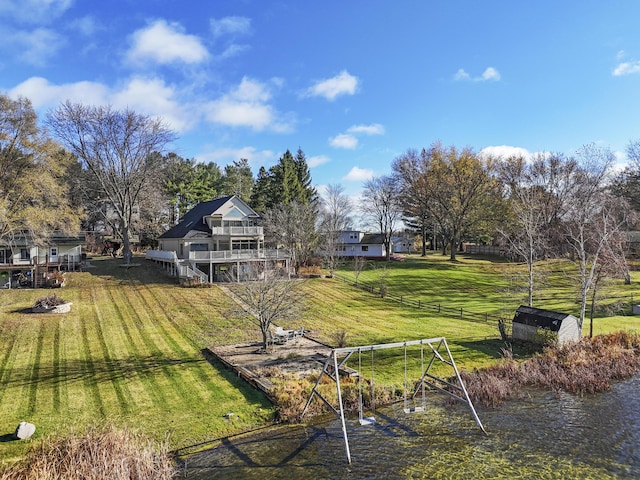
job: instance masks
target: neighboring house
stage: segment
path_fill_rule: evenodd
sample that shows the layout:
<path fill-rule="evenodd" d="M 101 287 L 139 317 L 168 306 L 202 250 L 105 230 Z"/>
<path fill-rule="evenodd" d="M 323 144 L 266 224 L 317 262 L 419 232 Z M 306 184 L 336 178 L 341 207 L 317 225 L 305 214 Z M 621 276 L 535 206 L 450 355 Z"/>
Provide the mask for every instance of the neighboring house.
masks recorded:
<path fill-rule="evenodd" d="M 355 230 L 348 230 L 340 233 L 336 247 L 337 255 L 343 257 L 354 257 L 359 256 L 374 259 L 379 259 L 386 258 L 386 250 L 383 240 L 383 235 L 366 233 Z M 391 254 L 409 252 L 412 245 L 405 239 L 401 237 L 392 237 Z"/>
<path fill-rule="evenodd" d="M 82 261 L 82 249 L 86 242 L 84 236 L 69 236 L 56 232 L 44 243 L 35 241 L 26 233 L 15 237 L 10 244 L 0 242 L 0 277 L 4 279 L 20 273 L 30 278 L 29 282 L 30 286 L 41 286 L 40 280 L 46 277 L 47 273 L 56 270 L 76 270 Z M 6 286 L 4 280 L 2 286 Z"/>
<path fill-rule="evenodd" d="M 533 341 L 531 342 L 544 341 L 549 334 L 555 337 L 558 344 L 563 344 L 569 342 L 575 342 L 579 341 L 581 337 L 581 333 L 578 320 L 575 316 L 564 313 L 557 312 L 526 306 L 520 306 L 517 310 L 513 319 L 512 326 L 512 338 L 516 340 Z"/>
<path fill-rule="evenodd" d="M 177 224 L 158 238 L 159 250 L 147 251 L 146 258 L 163 263 L 172 272 L 183 278 L 197 278 L 204 282 L 239 281 L 255 278 L 268 268 L 281 268 L 288 276 L 290 256 L 285 250 L 265 250 L 263 227 L 259 225 L 260 216 L 239 197 L 231 195 L 200 203 L 184 215 Z"/>

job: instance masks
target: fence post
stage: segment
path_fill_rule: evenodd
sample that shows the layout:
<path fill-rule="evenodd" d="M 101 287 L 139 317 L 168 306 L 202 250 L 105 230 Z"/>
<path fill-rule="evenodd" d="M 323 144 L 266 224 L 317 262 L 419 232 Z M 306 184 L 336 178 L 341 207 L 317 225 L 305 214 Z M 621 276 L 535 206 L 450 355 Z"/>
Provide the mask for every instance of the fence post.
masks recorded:
<path fill-rule="evenodd" d="M 418 309 L 421 309 L 421 301 L 419 298 L 418 303 Z"/>
<path fill-rule="evenodd" d="M 460 317 L 462 320 L 463 316 L 463 310 L 464 309 L 460 308 Z"/>
<path fill-rule="evenodd" d="M 438 313 L 440 313 L 440 312 L 441 307 L 439 303 L 438 305 Z"/>

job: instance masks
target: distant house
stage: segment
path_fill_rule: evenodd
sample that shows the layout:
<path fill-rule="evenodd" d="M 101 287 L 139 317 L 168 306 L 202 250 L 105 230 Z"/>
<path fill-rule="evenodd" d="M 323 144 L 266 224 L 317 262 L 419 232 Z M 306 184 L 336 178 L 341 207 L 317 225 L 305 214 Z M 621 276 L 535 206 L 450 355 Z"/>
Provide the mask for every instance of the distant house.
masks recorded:
<path fill-rule="evenodd" d="M 581 333 L 578 319 L 574 315 L 525 306 L 520 306 L 517 310 L 513 319 L 512 328 L 512 338 L 517 340 L 532 341 L 538 341 L 545 338 L 549 335 L 553 335 L 556 339 L 558 344 L 563 344 L 569 342 L 575 342 L 579 341 L 581 337 Z"/>
<path fill-rule="evenodd" d="M 338 256 L 347 257 L 355 257 L 359 256 L 374 259 L 379 259 L 386 258 L 386 249 L 384 243 L 382 234 L 377 234 L 367 233 L 356 230 L 347 230 L 340 233 L 336 247 Z M 410 241 L 403 237 L 392 237 L 391 242 L 391 254 L 398 253 L 408 253 L 413 246 Z"/>
<path fill-rule="evenodd" d="M 184 215 L 178 224 L 168 230 L 158 238 L 159 250 L 147 251 L 146 258 L 163 263 L 168 270 L 182 279 L 196 279 L 202 282 L 211 282 L 240 281 L 254 278 L 269 268 L 278 268 L 288 275 L 290 255 L 286 251 L 265 249 L 263 227 L 259 225 L 260 216 L 238 196 L 231 195 L 200 203 Z"/>
<path fill-rule="evenodd" d="M 70 236 L 56 231 L 45 241 L 36 241 L 27 232 L 14 236 L 11 242 L 0 242 L 0 276 L 3 280 L 1 286 L 12 286 L 6 279 L 15 277 L 19 273 L 28 278 L 28 286 L 44 286 L 44 280 L 48 272 L 59 270 L 76 270 L 82 261 L 82 249 L 86 243 L 84 235 L 78 236 Z"/>

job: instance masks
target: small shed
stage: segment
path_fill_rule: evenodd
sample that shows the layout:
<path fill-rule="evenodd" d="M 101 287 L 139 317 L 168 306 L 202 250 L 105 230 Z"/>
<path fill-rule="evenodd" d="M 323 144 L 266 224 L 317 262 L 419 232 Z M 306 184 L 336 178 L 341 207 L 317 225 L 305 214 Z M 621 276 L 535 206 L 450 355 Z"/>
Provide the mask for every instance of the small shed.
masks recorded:
<path fill-rule="evenodd" d="M 569 314 L 525 306 L 520 306 L 517 310 L 514 316 L 512 326 L 512 338 L 516 340 L 533 341 L 538 341 L 545 340 L 550 334 L 556 337 L 558 344 L 563 344 L 569 342 L 576 342 L 580 340 L 581 332 L 578 319 L 574 316 Z"/>

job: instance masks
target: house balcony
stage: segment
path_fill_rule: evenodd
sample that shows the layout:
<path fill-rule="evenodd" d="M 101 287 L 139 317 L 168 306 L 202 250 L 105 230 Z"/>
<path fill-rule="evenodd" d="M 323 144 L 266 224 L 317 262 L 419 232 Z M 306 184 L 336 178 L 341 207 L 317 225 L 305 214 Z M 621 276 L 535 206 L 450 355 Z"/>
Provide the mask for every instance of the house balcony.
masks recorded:
<path fill-rule="evenodd" d="M 212 236 L 264 236 L 264 231 L 263 227 L 259 226 L 233 226 L 229 227 L 212 227 Z"/>
<path fill-rule="evenodd" d="M 235 250 L 213 251 L 195 251 L 189 252 L 189 261 L 197 263 L 219 263 L 248 260 L 267 260 L 290 259 L 290 253 L 283 249 L 262 249 L 258 250 L 244 249 Z"/>

